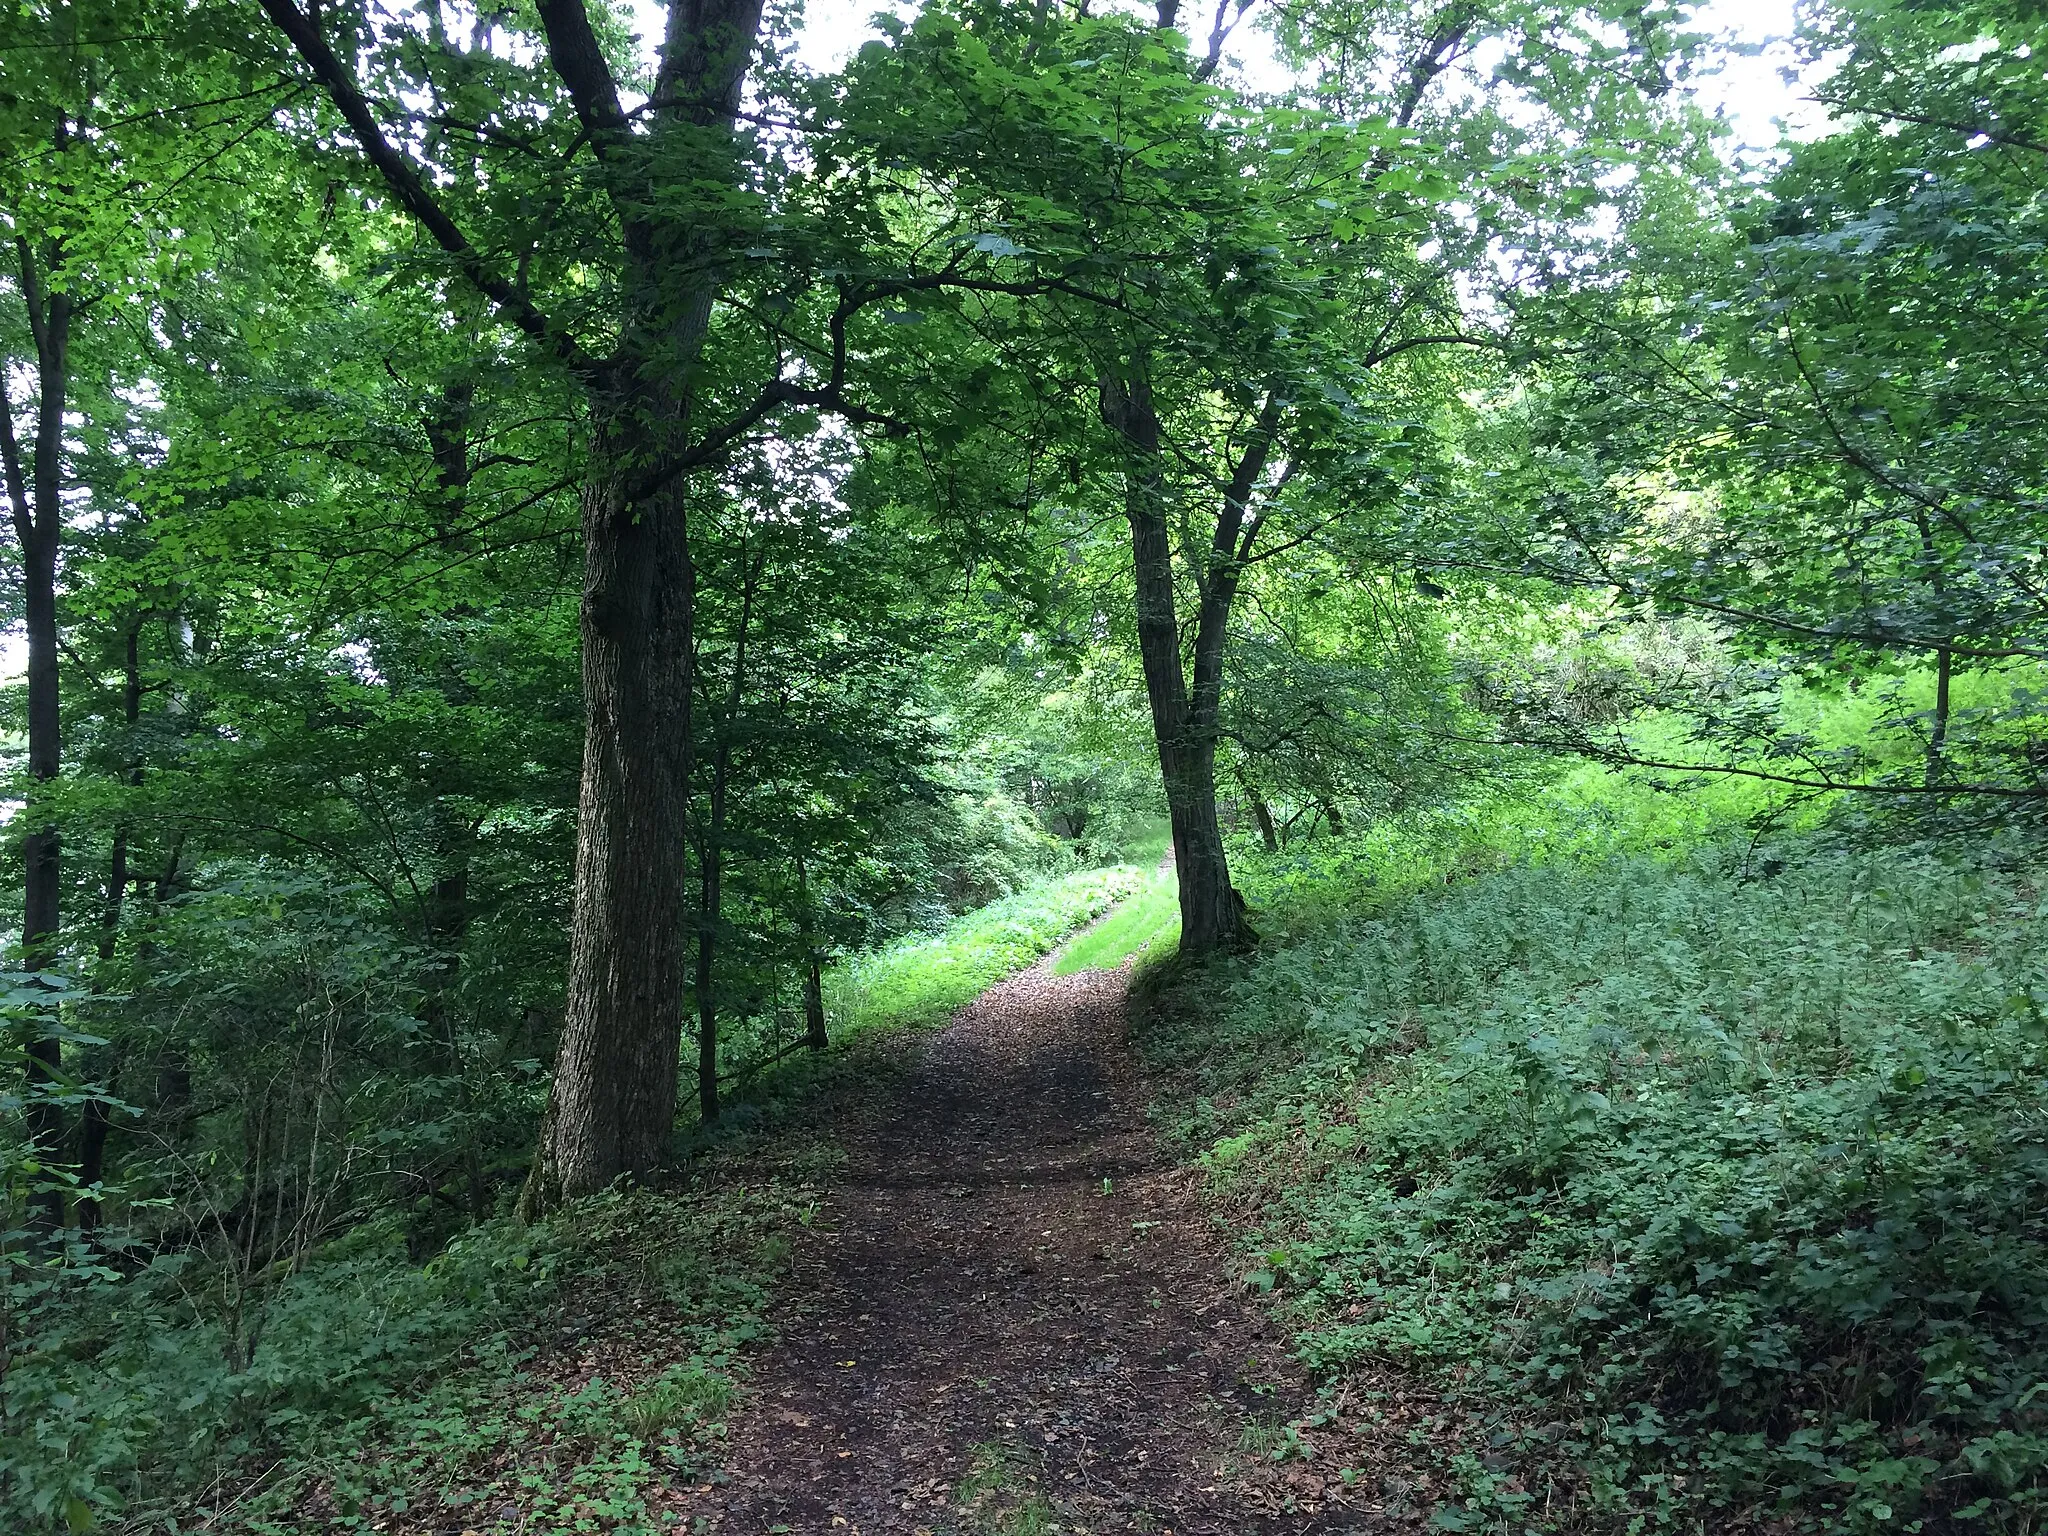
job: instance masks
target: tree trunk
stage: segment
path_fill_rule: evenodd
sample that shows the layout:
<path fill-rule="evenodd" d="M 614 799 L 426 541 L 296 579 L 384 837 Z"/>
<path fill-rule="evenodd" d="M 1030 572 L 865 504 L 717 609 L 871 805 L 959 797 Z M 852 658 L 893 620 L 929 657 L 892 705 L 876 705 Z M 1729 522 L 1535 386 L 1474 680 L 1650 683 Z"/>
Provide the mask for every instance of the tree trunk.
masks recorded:
<path fill-rule="evenodd" d="M 723 832 L 727 815 L 733 735 L 744 694 L 752 609 L 761 564 L 748 558 L 743 548 L 743 590 L 732 665 L 724 707 L 716 727 L 717 736 L 704 832 L 699 844 L 700 903 L 695 984 L 699 1026 L 698 1045 L 698 1083 L 700 1118 L 706 1124 L 719 1119 L 718 1031 L 714 965 L 717 934 L 722 917 Z"/>
<path fill-rule="evenodd" d="M 39 531 L 22 542 L 28 651 L 27 670 L 30 787 L 24 817 L 31 829 L 22 841 L 25 884 L 22 963 L 31 971 L 49 970 L 59 962 L 61 850 L 59 829 L 40 818 L 41 787 L 52 783 L 60 772 L 58 648 L 55 609 L 56 536 Z M 61 1046 L 56 1038 L 37 1034 L 27 1042 L 27 1074 L 31 1093 L 25 1112 L 30 1139 L 43 1160 L 53 1165 L 61 1159 L 65 1133 L 63 1111 L 44 1094 L 63 1072 Z M 63 1224 L 64 1196 L 52 1190 L 37 1198 L 38 1209 L 51 1226 Z M 43 453 L 37 454 L 40 477 Z"/>
<path fill-rule="evenodd" d="M 170 1044 L 170 1054 L 159 1064 L 151 1116 L 157 1137 L 174 1143 L 193 1103 L 192 1074 L 189 1060 L 174 1039 Z M 179 882 L 184 832 L 174 833 L 163 864 L 151 886 L 149 904 L 137 950 L 137 964 L 146 969 L 154 958 L 156 945 L 155 935 L 165 902 L 174 894 Z"/>
<path fill-rule="evenodd" d="M 93 985 L 95 991 L 104 991 L 108 978 L 104 973 L 116 955 L 129 872 L 129 827 L 125 818 L 117 824 L 113 837 L 102 907 Z M 110 1109 L 104 1098 L 88 1098 L 80 1113 L 78 1175 L 81 1191 L 89 1191 L 102 1179 L 111 1121 Z M 139 615 L 131 622 L 125 634 L 124 657 L 123 718 L 129 745 L 129 760 L 122 776 L 131 787 L 141 784 L 143 768 L 134 746 L 142 689 L 139 664 L 139 637 L 142 621 Z M 76 1221 L 82 1231 L 92 1231 L 101 1223 L 101 1202 L 89 1193 L 81 1193 L 76 1206 Z M 118 1058 L 111 1050 L 102 1064 L 109 1085 L 118 1074 Z"/>
<path fill-rule="evenodd" d="M 1953 654 L 1949 646 L 1936 646 L 1936 695 L 1925 758 L 1924 782 L 1930 788 L 1938 784 L 1945 771 L 1945 752 L 1951 713 L 1951 681 Z M 1915 514 L 1925 572 L 1931 589 L 1938 601 L 1945 600 L 1946 582 L 1930 519 L 1923 509 Z"/>
<path fill-rule="evenodd" d="M 586 737 L 581 780 L 570 963 L 564 1024 L 534 1178 L 522 1203 L 528 1213 L 605 1188 L 622 1175 L 646 1174 L 661 1161 L 673 1127 L 679 1050 L 690 715 L 689 663 L 694 585 L 682 496 L 674 488 L 635 505 L 627 493 L 628 476 L 643 458 L 622 451 L 620 438 L 634 429 L 630 414 L 615 411 L 592 445 L 593 468 L 582 495 L 586 562 L 581 628 Z"/>
<path fill-rule="evenodd" d="M 1945 767 L 1944 759 L 1951 714 L 1951 692 L 1952 650 L 1945 646 L 1937 650 L 1935 703 L 1926 755 L 1925 783 L 1932 788 L 1941 781 Z"/>
<path fill-rule="evenodd" d="M 434 878 L 427 895 L 423 925 L 430 955 L 427 991 L 419 1011 L 428 1033 L 443 1055 L 442 1069 L 453 1086 L 453 1104 L 471 1216 L 480 1221 L 489 1215 L 490 1196 L 481 1152 L 476 1139 L 470 1080 L 466 1071 L 454 994 L 460 982 L 464 949 L 471 920 L 469 877 L 476 827 L 445 795 L 433 803 L 434 837 Z"/>
<path fill-rule="evenodd" d="M 91 1232 L 97 1229 L 102 1217 L 102 1201 L 89 1191 L 103 1179 L 111 1116 L 107 1101 L 99 1096 L 87 1100 L 81 1112 L 79 1143 L 78 1178 L 81 1193 L 76 1206 L 77 1225 L 82 1232 Z"/>
<path fill-rule="evenodd" d="M 828 1047 L 827 1024 L 822 995 L 821 967 L 816 942 L 805 860 L 800 852 L 797 857 L 799 946 L 802 953 L 804 969 L 802 997 L 806 1028 L 806 1044 L 812 1052 L 822 1052 Z"/>
<path fill-rule="evenodd" d="M 29 829 L 22 842 L 24 871 L 23 964 L 30 970 L 50 969 L 59 959 L 61 850 L 58 829 L 43 819 L 40 803 L 61 769 L 56 572 L 61 534 L 63 431 L 69 381 L 72 296 L 61 288 L 46 294 L 44 279 L 61 258 L 52 250 L 39 261 L 25 237 L 16 236 L 20 286 L 36 358 L 38 396 L 31 472 L 25 476 L 10 402 L 0 378 L 0 448 L 12 518 L 21 548 L 27 653 L 28 803 L 22 814 Z M 56 1038 L 34 1033 L 25 1043 L 26 1129 L 40 1159 L 54 1166 L 63 1156 L 65 1116 L 47 1092 L 63 1070 L 61 1046 Z M 52 1189 L 32 1200 L 37 1224 L 52 1228 L 63 1225 L 63 1193 Z M 64 150 L 69 127 L 59 124 L 56 149 Z M 0 356 L 0 376 L 7 372 L 8 360 Z"/>
<path fill-rule="evenodd" d="M 681 214 L 659 178 L 676 174 L 664 140 L 677 133 L 692 179 L 722 175 L 703 131 L 733 127 L 761 21 L 761 0 L 670 0 L 656 79 L 643 107 L 630 115 L 583 0 L 536 0 L 549 60 L 599 166 L 616 220 L 621 277 L 616 348 L 597 358 L 480 253 L 437 200 L 430 176 L 388 137 L 380 115 L 326 37 L 322 15 L 287 0 L 263 0 L 263 7 L 325 90 L 391 194 L 499 316 L 565 365 L 587 403 L 589 440 L 581 506 L 586 562 L 580 629 L 586 725 L 564 1027 L 532 1174 L 519 1203 L 524 1216 L 654 1167 L 672 1133 L 681 1035 L 693 590 L 682 458 L 691 440 L 690 378 L 707 335 L 720 282 L 715 259 L 727 230 L 695 213 Z"/>
<path fill-rule="evenodd" d="M 95 954 L 101 967 L 108 965 L 115 957 L 129 876 L 129 824 L 125 817 L 117 823 L 113 837 L 101 915 L 101 929 Z M 130 787 L 140 787 L 144 769 L 135 742 L 142 691 L 139 661 L 139 637 L 143 619 L 138 614 L 130 623 L 124 635 L 122 713 L 125 732 L 127 761 L 121 776 Z"/>
<path fill-rule="evenodd" d="M 1214 763 L 1224 635 L 1236 573 L 1211 570 L 1204 588 L 1192 693 L 1183 664 L 1159 423 L 1144 357 L 1140 352 L 1122 374 L 1107 369 L 1100 378 L 1102 419 L 1119 437 L 1125 460 L 1125 511 L 1131 528 L 1137 635 L 1170 819 L 1182 926 L 1180 953 L 1191 958 L 1249 946 L 1257 940 L 1231 881 L 1217 810 Z M 1236 525 L 1226 501 L 1230 550 L 1237 551 Z"/>
<path fill-rule="evenodd" d="M 1265 851 L 1271 854 L 1279 852 L 1277 832 L 1270 807 L 1256 789 L 1249 791 L 1251 808 Z"/>
<path fill-rule="evenodd" d="M 1243 899 L 1232 884 L 1218 816 L 1214 768 L 1214 740 L 1184 740 L 1170 760 L 1162 754 L 1174 843 L 1176 876 L 1182 921 L 1181 952 L 1191 955 L 1246 948 L 1257 939 L 1246 918 Z"/>
<path fill-rule="evenodd" d="M 715 990 L 715 919 L 701 918 L 698 932 L 695 990 L 698 1025 L 697 1086 L 700 1121 L 706 1124 L 714 1123 L 721 1115 L 718 1063 L 719 1040 Z M 715 904 L 718 899 L 716 874 L 706 874 L 706 901 Z"/>

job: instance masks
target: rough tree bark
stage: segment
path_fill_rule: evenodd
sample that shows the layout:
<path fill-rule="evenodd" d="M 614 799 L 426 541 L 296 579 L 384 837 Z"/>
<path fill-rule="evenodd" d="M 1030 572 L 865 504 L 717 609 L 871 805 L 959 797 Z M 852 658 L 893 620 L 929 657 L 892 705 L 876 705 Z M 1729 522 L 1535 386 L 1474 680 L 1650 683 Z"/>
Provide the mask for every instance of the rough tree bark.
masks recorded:
<path fill-rule="evenodd" d="M 586 571 L 581 623 L 586 735 L 581 779 L 569 980 L 564 1026 L 539 1154 L 537 1196 L 543 1205 L 599 1190 L 619 1176 L 652 1170 L 662 1158 L 674 1118 L 683 981 L 685 787 L 689 765 L 689 664 L 693 578 L 680 497 L 659 498 L 670 505 L 635 507 L 623 490 L 632 464 L 614 445 L 617 424 L 593 445 L 593 457 L 616 466 L 583 493 Z"/>
<path fill-rule="evenodd" d="M 688 379 L 708 331 L 718 280 L 694 214 L 667 212 L 657 182 L 665 146 L 679 137 L 731 131 L 759 28 L 762 0 L 672 0 L 651 105 L 629 119 L 582 0 L 539 0 L 550 64 L 606 177 L 618 221 L 621 286 L 618 341 L 610 356 L 594 357 L 473 245 L 435 199 L 430 177 L 386 136 L 378 115 L 326 39 L 318 11 L 302 12 L 292 0 L 263 0 L 264 7 L 337 108 L 389 190 L 501 318 L 558 359 L 583 390 L 588 410 L 587 460 L 580 500 L 586 567 L 580 622 L 586 722 L 565 1017 L 548 1108 L 521 1210 L 528 1215 L 656 1166 L 673 1130 L 684 984 L 686 790 L 689 765 L 693 579 L 684 489 L 694 433 Z M 791 393 L 770 393 L 755 404 L 758 418 Z M 693 176 L 704 175 L 704 157 L 689 156 Z"/>
<path fill-rule="evenodd" d="M 58 829 L 40 818 L 41 790 L 57 778 L 61 768 L 56 573 L 62 528 L 63 425 L 69 387 L 73 298 L 62 286 L 50 291 L 45 280 L 62 257 L 54 248 L 37 253 L 25 237 L 16 237 L 19 280 L 34 351 L 38 393 L 31 461 L 25 473 L 10 402 L 4 392 L 5 359 L 0 359 L 0 451 L 12 519 L 22 553 L 27 659 L 28 764 L 31 782 L 24 819 L 29 829 L 22 841 L 24 874 L 23 956 L 29 970 L 44 969 L 56 963 L 60 921 L 61 846 Z M 53 1165 L 63 1156 L 64 1115 L 53 1101 L 39 1092 L 63 1073 L 59 1039 L 38 1034 L 26 1041 L 27 1131 L 41 1158 Z M 53 1228 L 63 1223 L 65 1202 L 61 1191 L 50 1190 L 33 1201 L 38 1223 Z M 59 124 L 57 150 L 64 150 L 68 129 Z"/>

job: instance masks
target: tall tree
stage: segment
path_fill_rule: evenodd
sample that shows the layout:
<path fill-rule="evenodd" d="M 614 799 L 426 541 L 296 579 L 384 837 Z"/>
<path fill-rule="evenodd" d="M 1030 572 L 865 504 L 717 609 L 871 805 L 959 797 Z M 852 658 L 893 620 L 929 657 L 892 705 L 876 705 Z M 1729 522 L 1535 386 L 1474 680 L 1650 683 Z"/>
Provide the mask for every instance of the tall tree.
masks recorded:
<path fill-rule="evenodd" d="M 1126 16 L 1065 20 L 928 12 L 873 69 L 914 71 L 915 83 L 879 88 L 877 134 L 926 167 L 1017 273 L 1056 277 L 1041 301 L 1020 302 L 1006 337 L 1107 430 L 1087 435 L 1071 417 L 1063 448 L 1075 485 L 1033 481 L 1040 502 L 1113 496 L 1128 534 L 1131 612 L 1174 838 L 1186 955 L 1241 946 L 1253 937 L 1230 878 L 1217 807 L 1216 756 L 1234 608 L 1247 568 L 1323 538 L 1327 528 L 1374 512 L 1418 470 L 1423 420 L 1457 379 L 1429 354 L 1502 347 L 1499 326 L 1466 316 L 1459 280 L 1486 267 L 1488 241 L 1589 207 L 1596 160 L 1560 151 L 1582 128 L 1527 102 L 1541 129 L 1524 127 L 1484 87 L 1454 98 L 1437 83 L 1470 52 L 1480 18 L 1463 6 L 1417 19 L 1404 10 L 1370 5 L 1352 16 L 1354 58 L 1373 57 L 1340 118 L 1301 101 L 1261 108 L 1213 85 L 1220 35 L 1191 55 L 1164 9 L 1151 29 Z M 1598 31 L 1600 15 L 1572 13 L 1571 38 Z M 1611 136 L 1615 107 L 1579 112 Z M 1539 58 L 1566 57 L 1561 41 L 1531 40 Z M 1512 33 L 1530 14 L 1518 9 L 1488 25 Z M 1573 84 L 1599 74 L 1576 60 Z"/>
<path fill-rule="evenodd" d="M 276 86 L 240 63 L 211 56 L 200 22 L 185 9 L 148 0 L 118 0 L 105 7 L 22 7 L 0 23 L 0 131 L 11 151 L 0 171 L 0 221 L 10 253 L 0 281 L 0 471 L 20 556 L 22 613 L 27 651 L 27 805 L 23 819 L 23 952 L 31 970 L 58 966 L 65 873 L 54 801 L 64 764 L 60 675 L 62 579 L 74 525 L 88 509 L 112 515 L 81 483 L 73 461 L 73 414 L 84 416 L 87 436 L 119 436 L 146 347 L 122 323 L 122 305 L 239 219 L 219 192 L 237 165 L 241 114 L 275 97 Z M 47 1161 L 62 1161 L 63 1115 L 51 1086 L 64 1073 L 58 1034 L 28 1040 L 31 1138 Z M 54 1218 L 63 1202 L 52 1194 L 44 1208 Z"/>
<path fill-rule="evenodd" d="M 34 971 L 54 966 L 60 923 L 60 833 L 42 803 L 61 768 L 57 600 L 57 569 L 64 517 L 63 489 L 65 417 L 70 389 L 73 306 L 64 244 L 54 236 L 35 241 L 17 225 L 19 292 L 32 345 L 35 388 L 31 453 L 25 463 L 3 379 L 12 359 L 0 359 L 0 449 L 13 524 L 21 552 L 27 652 L 29 802 L 22 851 L 25 896 L 22 937 L 25 964 Z M 62 1071 L 61 1046 L 55 1033 L 41 1033 L 27 1042 L 30 1135 L 41 1156 L 53 1163 L 62 1155 L 63 1117 L 50 1088 Z M 62 156 L 73 128 L 61 115 L 51 135 L 51 152 Z M 44 1199 L 45 1214 L 61 1221 L 62 1195 L 53 1192 Z"/>
<path fill-rule="evenodd" d="M 1829 68 L 1818 95 L 1838 115 L 1831 132 L 1790 147 L 1770 179 L 1706 181 L 1675 168 L 1647 167 L 1635 210 L 1607 250 L 1587 252 L 1578 281 L 1561 281 L 1527 313 L 1566 339 L 1537 390 L 1500 409 L 1485 506 L 1469 519 L 1468 555 L 1600 592 L 1632 612 L 1691 612 L 1726 628 L 1752 671 L 1695 702 L 1699 741 L 1659 759 L 1761 774 L 1801 789 L 1862 786 L 1900 803 L 2028 804 L 2040 794 L 2040 730 L 2030 672 L 2048 652 L 2048 587 L 2042 565 L 2043 432 L 2041 171 L 2048 166 L 2048 98 L 2014 6 L 1896 7 L 1855 3 L 1815 10 L 1801 45 Z M 1784 668 L 1889 689 L 1888 726 L 1854 745 L 1821 741 L 1777 711 L 1777 684 Z M 1617 721 L 1594 737 L 1558 719 L 1553 738 L 1624 760 L 1640 754 Z"/>
<path fill-rule="evenodd" d="M 674 0 L 644 105 L 628 111 L 620 90 L 626 42 L 576 0 L 547 0 L 538 11 L 546 67 L 523 68 L 484 24 L 468 49 L 437 36 L 422 50 L 409 22 L 343 21 L 340 48 L 323 13 L 269 0 L 263 4 L 396 202 L 440 250 L 450 271 L 573 380 L 584 412 L 582 665 L 586 721 L 566 1018 L 527 1208 L 589 1192 L 660 1161 L 674 1117 L 684 965 L 685 790 L 691 765 L 692 567 L 688 518 L 692 481 L 762 423 L 792 405 L 870 417 L 847 397 L 844 302 L 807 378 L 786 371 L 776 346 L 754 347 L 736 372 L 724 358 L 706 368 L 705 346 L 731 267 L 761 235 L 757 169 L 734 125 L 761 24 L 761 0 Z M 411 88 L 437 99 L 423 151 L 392 130 L 410 117 L 398 98 Z M 566 180 L 586 195 L 573 233 L 557 231 L 544 189 Z M 444 194 L 433 172 L 451 150 L 486 171 Z M 577 277 L 587 259 L 605 274 L 602 301 L 594 310 Z M 360 59 L 387 94 L 376 101 L 345 59 Z"/>

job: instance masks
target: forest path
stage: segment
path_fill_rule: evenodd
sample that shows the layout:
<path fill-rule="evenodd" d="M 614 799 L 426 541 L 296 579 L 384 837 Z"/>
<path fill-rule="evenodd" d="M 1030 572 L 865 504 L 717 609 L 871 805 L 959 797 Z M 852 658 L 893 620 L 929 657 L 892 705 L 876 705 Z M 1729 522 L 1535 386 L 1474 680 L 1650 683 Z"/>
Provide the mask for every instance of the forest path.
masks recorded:
<path fill-rule="evenodd" d="M 1369 1512 L 1332 1508 L 1335 1478 L 1324 1463 L 1266 1458 L 1308 1397 L 1279 1334 L 1231 1282 L 1228 1258 L 1189 1181 L 1145 1128 L 1142 1085 L 1122 1039 L 1127 974 L 1096 971 L 1056 977 L 1045 961 L 987 991 L 939 1034 L 909 1041 L 828 1107 L 818 1130 L 840 1137 L 848 1162 L 828 1190 L 821 1222 L 795 1253 L 778 1340 L 759 1353 L 719 1471 L 678 1494 L 683 1529 L 859 1536 L 991 1536 L 1138 1531 L 1192 1536 L 1384 1530 Z"/>

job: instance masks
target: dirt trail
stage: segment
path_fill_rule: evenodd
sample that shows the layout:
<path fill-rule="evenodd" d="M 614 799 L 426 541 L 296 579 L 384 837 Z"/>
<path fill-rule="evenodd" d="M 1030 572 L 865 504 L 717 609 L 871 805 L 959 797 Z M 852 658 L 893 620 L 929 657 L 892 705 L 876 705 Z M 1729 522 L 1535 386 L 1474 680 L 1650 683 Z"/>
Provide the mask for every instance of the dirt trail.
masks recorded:
<path fill-rule="evenodd" d="M 1231 1283 L 1227 1259 L 1185 1181 L 1146 1132 L 1133 1064 L 1121 1045 L 1125 976 L 1100 972 L 1055 977 L 1044 963 L 990 990 L 939 1035 L 913 1043 L 820 1127 L 842 1139 L 849 1161 L 830 1191 L 820 1229 L 797 1253 L 779 1340 L 760 1354 L 720 1472 L 681 1496 L 682 1528 L 734 1533 L 927 1534 L 1142 1531 L 1191 1536 L 1381 1530 L 1371 1517 L 1330 1507 L 1322 1469 L 1265 1458 L 1307 1396 L 1284 1359 L 1284 1342 Z"/>

